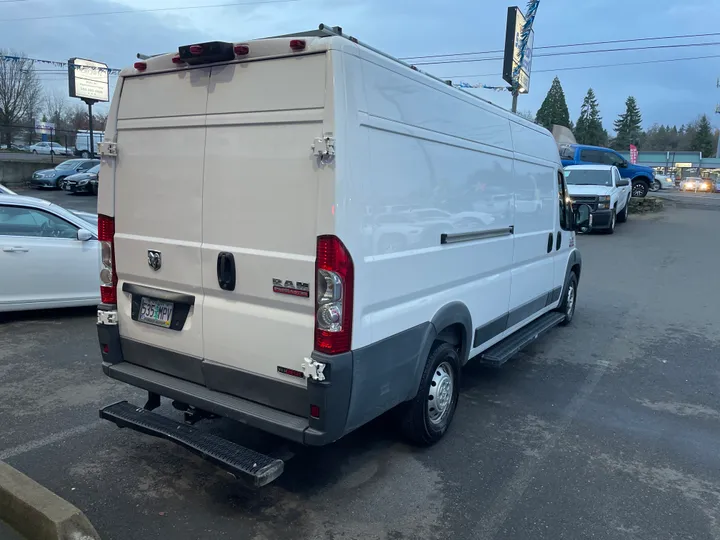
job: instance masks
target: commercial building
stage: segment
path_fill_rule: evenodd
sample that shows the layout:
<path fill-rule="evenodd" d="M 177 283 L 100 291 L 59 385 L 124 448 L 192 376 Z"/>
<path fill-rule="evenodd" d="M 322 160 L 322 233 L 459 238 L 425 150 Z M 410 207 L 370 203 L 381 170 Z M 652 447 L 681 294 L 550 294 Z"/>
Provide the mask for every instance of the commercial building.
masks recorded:
<path fill-rule="evenodd" d="M 638 157 L 637 164 L 654 168 L 658 173 L 672 175 L 678 178 L 683 178 L 696 176 L 717 178 L 720 177 L 720 158 L 711 157 L 703 158 L 701 152 L 683 151 L 684 152 L 646 151 L 640 151 Z M 630 160 L 630 152 L 620 152 L 626 159 Z"/>

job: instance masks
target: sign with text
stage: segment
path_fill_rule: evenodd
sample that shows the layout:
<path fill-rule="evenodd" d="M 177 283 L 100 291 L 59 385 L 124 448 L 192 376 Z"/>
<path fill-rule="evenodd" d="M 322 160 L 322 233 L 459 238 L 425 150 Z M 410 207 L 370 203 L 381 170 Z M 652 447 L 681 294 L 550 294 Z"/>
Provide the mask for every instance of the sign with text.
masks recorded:
<path fill-rule="evenodd" d="M 90 60 L 76 58 L 72 58 L 68 60 L 69 92 L 70 97 L 74 97 L 95 102 L 105 102 L 109 101 L 109 72 L 106 64 Z"/>
<path fill-rule="evenodd" d="M 633 164 L 637 164 L 639 152 L 638 154 L 638 149 L 635 145 L 631 145 L 629 146 L 630 154 L 630 162 Z"/>
<path fill-rule="evenodd" d="M 514 85 L 513 74 L 520 63 L 521 59 L 522 45 L 522 35 L 523 29 L 526 23 L 526 19 L 518 7 L 509 7 L 507 20 L 503 70 L 503 78 L 509 85 Z M 531 66 L 532 62 L 532 53 L 534 41 L 534 33 L 531 29 L 527 42 L 517 78 L 517 82 L 520 93 L 527 93 L 529 90 Z"/>

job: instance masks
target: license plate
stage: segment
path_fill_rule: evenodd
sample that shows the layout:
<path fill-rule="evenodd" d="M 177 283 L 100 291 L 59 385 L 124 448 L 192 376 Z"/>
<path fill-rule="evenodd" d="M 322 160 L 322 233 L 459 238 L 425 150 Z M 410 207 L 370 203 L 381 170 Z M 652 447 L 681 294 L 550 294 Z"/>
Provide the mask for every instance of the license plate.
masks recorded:
<path fill-rule="evenodd" d="M 142 322 L 166 328 L 169 328 L 171 323 L 174 305 L 172 302 L 167 302 L 145 297 L 142 297 L 141 300 L 138 320 Z"/>

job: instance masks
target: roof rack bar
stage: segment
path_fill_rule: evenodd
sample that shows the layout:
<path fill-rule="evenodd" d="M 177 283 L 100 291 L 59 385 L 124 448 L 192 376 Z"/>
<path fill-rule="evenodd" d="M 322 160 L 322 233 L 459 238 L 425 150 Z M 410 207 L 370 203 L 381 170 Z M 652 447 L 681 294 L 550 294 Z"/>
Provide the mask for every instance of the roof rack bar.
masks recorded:
<path fill-rule="evenodd" d="M 356 38 L 343 33 L 341 27 L 331 27 L 324 24 L 319 24 L 319 32 L 328 36 L 335 36 L 345 38 L 374 52 L 382 56 L 409 68 L 446 85 L 450 86 L 474 98 L 479 99 L 494 106 L 498 106 L 481 97 L 460 88 L 453 86 L 451 81 L 445 80 L 418 69 L 418 68 L 380 50 L 360 41 Z"/>

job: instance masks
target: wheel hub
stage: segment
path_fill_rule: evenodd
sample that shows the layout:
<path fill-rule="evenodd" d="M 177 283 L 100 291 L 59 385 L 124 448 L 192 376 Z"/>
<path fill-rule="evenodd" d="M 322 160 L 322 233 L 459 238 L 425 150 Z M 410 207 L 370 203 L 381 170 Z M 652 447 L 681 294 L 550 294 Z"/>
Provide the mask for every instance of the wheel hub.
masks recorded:
<path fill-rule="evenodd" d="M 440 424 L 445 418 L 450 410 L 453 398 L 454 388 L 454 383 L 452 373 L 452 369 L 446 362 L 442 362 L 436 369 L 431 382 L 429 391 L 427 404 L 428 410 L 428 417 L 431 423 L 436 424 Z"/>
<path fill-rule="evenodd" d="M 571 285 L 568 290 L 566 315 L 572 316 L 574 310 L 575 296 L 575 287 Z"/>

